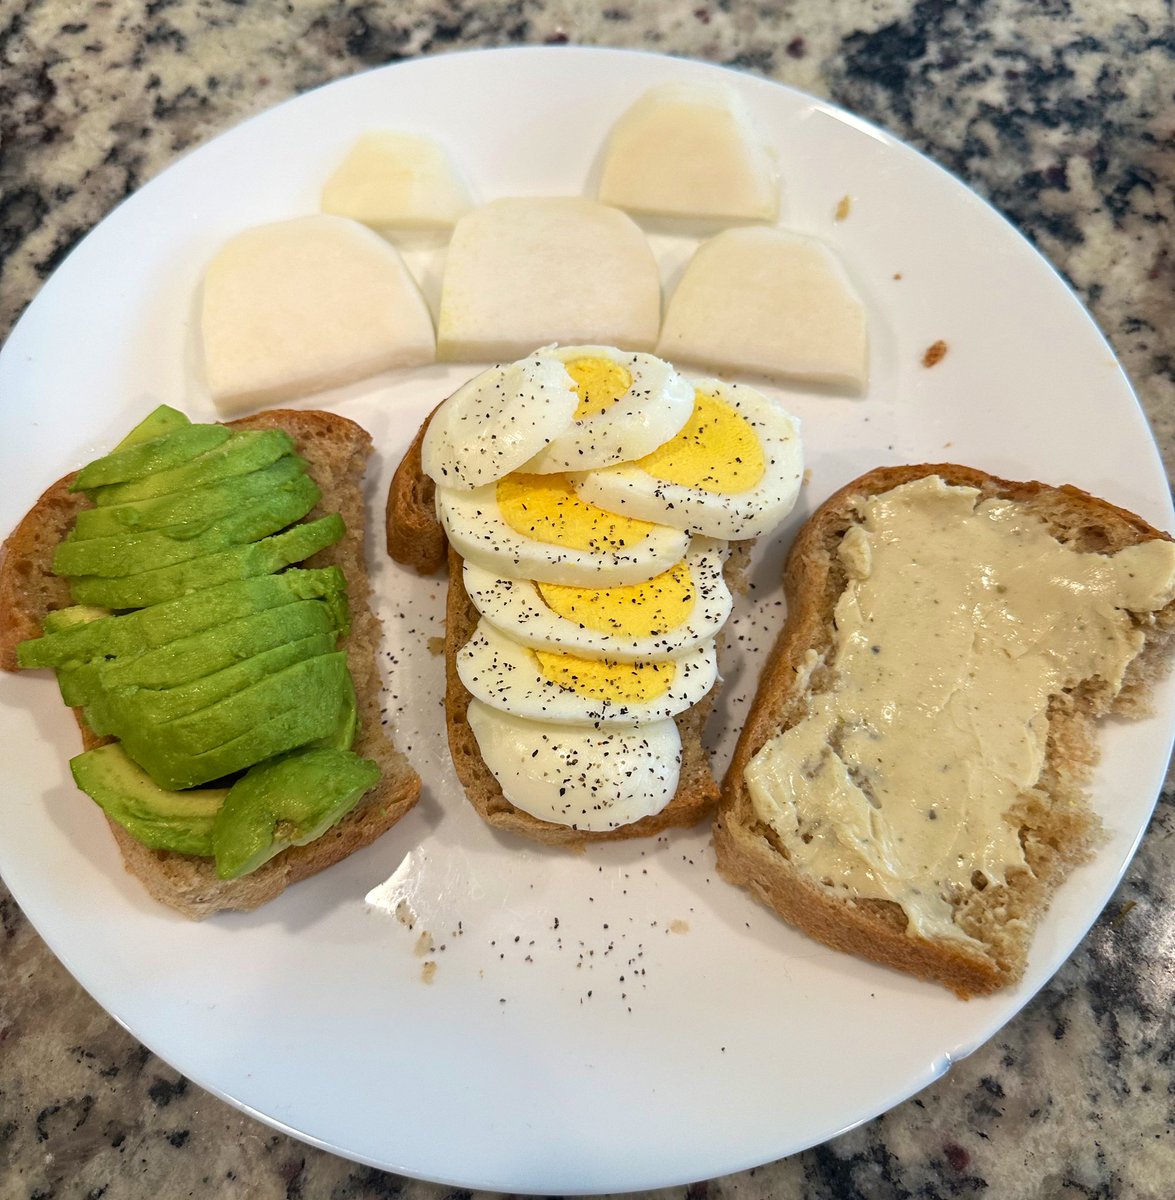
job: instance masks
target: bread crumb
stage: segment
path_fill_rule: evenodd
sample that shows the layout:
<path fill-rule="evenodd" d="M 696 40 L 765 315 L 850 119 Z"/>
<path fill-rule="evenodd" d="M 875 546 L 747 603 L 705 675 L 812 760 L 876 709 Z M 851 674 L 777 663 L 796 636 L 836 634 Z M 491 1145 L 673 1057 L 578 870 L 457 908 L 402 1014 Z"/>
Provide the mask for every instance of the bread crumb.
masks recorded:
<path fill-rule="evenodd" d="M 835 216 L 836 221 L 844 221 L 851 214 L 852 201 L 852 197 L 846 194 L 841 198 L 836 207 Z"/>
<path fill-rule="evenodd" d="M 395 911 L 396 919 L 403 925 L 410 929 L 415 926 L 416 916 L 410 905 L 406 899 L 401 899 L 396 906 Z"/>
<path fill-rule="evenodd" d="M 892 277 L 895 281 L 899 281 L 903 279 L 903 274 L 900 272 L 895 272 Z"/>
<path fill-rule="evenodd" d="M 942 340 L 938 340 L 929 347 L 925 352 L 922 359 L 922 365 L 926 368 L 930 368 L 938 364 L 946 355 L 948 350 L 948 346 L 946 342 Z"/>
<path fill-rule="evenodd" d="M 812 472 L 811 468 L 805 468 L 802 475 L 801 482 L 802 486 L 808 486 L 812 477 Z"/>
<path fill-rule="evenodd" d="M 676 919 L 671 921 L 668 928 L 670 932 L 677 934 L 683 934 L 690 932 L 690 925 L 686 920 Z"/>
<path fill-rule="evenodd" d="M 431 934 L 426 930 L 421 932 L 414 948 L 414 952 L 418 957 L 423 957 L 432 952 L 434 948 L 434 942 Z"/>
<path fill-rule="evenodd" d="M 427 639 L 427 646 L 430 653 L 434 656 L 439 656 L 444 653 L 445 641 L 444 637 L 431 637 Z"/>
<path fill-rule="evenodd" d="M 426 984 L 432 984 L 436 973 L 437 965 L 435 961 L 429 960 L 422 965 L 421 972 L 421 979 Z"/>

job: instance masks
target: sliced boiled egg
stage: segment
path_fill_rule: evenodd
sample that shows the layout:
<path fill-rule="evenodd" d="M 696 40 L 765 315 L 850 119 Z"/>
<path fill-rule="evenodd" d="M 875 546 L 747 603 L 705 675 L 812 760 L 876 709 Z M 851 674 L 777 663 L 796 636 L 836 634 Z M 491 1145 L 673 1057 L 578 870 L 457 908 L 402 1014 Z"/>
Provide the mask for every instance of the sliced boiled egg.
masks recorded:
<path fill-rule="evenodd" d="M 866 312 L 834 251 L 818 240 L 769 226 L 728 229 L 702 244 L 688 264 L 668 305 L 656 352 L 672 359 L 701 363 L 713 369 L 759 374 L 776 379 L 809 381 L 860 393 L 869 378 Z"/>
<path fill-rule="evenodd" d="M 675 437 L 636 462 L 569 476 L 579 497 L 609 511 L 711 537 L 735 540 L 755 537 L 775 527 L 794 507 L 804 467 L 798 422 L 779 406 L 750 386 L 706 379 L 696 382 L 695 404 L 690 420 Z"/>
<path fill-rule="evenodd" d="M 718 677 L 715 645 L 712 639 L 677 658 L 626 662 L 582 658 L 566 654 L 528 648 L 515 642 L 482 620 L 455 658 L 458 675 L 469 693 L 490 706 L 530 720 L 589 725 L 603 722 L 632 726 L 671 717 L 695 704 L 709 692 Z"/>
<path fill-rule="evenodd" d="M 496 481 L 526 463 L 570 425 L 580 401 L 571 376 L 558 358 L 535 354 L 521 361 L 491 368 L 463 385 L 441 405 L 429 424 L 422 446 L 422 468 L 441 487 L 470 490 Z"/>
<path fill-rule="evenodd" d="M 647 581 L 629 585 L 569 587 L 498 576 L 466 560 L 462 577 L 466 592 L 481 616 L 505 635 L 530 648 L 562 650 L 587 658 L 603 658 L 625 661 L 680 655 L 717 634 L 731 612 L 732 598 L 722 572 L 729 549 L 725 542 L 695 537 L 685 559 Z"/>
<path fill-rule="evenodd" d="M 586 728 L 534 722 L 492 708 L 473 699 L 466 714 L 482 757 L 511 804 L 537 818 L 586 831 L 608 831 L 662 811 L 676 793 L 681 763 L 681 739 L 673 719 L 666 719 L 636 728 Z"/>
<path fill-rule="evenodd" d="M 643 456 L 676 434 L 688 419 L 693 406 L 693 387 L 668 363 L 649 354 L 621 351 L 605 346 L 549 347 L 538 353 L 559 360 L 573 381 L 578 401 L 572 424 L 523 467 L 528 473 L 546 473 L 597 468 Z"/>
<path fill-rule="evenodd" d="M 450 543 L 463 558 L 495 574 L 572 586 L 593 586 L 635 583 L 655 576 L 679 561 L 688 549 L 688 535 L 679 530 L 606 511 L 578 497 L 565 474 L 535 475 L 512 474 L 496 482 L 465 492 L 438 485 L 436 492 L 437 511 Z"/>

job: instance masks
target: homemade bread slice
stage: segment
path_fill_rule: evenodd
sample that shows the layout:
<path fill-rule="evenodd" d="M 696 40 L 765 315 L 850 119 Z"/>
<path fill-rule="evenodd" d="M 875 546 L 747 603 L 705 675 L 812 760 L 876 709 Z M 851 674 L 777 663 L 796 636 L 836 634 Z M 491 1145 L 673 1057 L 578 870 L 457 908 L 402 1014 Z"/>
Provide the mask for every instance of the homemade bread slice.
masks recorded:
<path fill-rule="evenodd" d="M 393 475 L 386 502 L 386 537 L 388 554 L 395 561 L 411 567 L 420 574 L 431 574 L 441 569 L 447 558 L 447 540 L 435 506 L 435 484 L 422 468 L 422 444 L 435 411 L 424 421 Z"/>
<path fill-rule="evenodd" d="M 979 880 L 955 903 L 954 922 L 979 943 L 909 935 L 905 910 L 890 900 L 848 898 L 794 864 L 775 832 L 757 816 L 743 773 L 766 742 L 806 717 L 811 696 L 836 688 L 833 611 L 848 579 L 836 548 L 857 518 L 853 503 L 923 477 L 939 476 L 946 484 L 977 488 L 983 499 L 1002 497 L 1024 505 L 1043 520 L 1053 537 L 1082 551 L 1108 553 L 1152 539 L 1172 540 L 1137 516 L 1072 487 L 1007 481 L 952 463 L 879 468 L 846 485 L 815 512 L 802 529 L 788 556 L 784 577 L 789 616 L 761 676 L 757 694 L 724 782 L 713 831 L 719 872 L 807 934 L 831 946 L 947 986 L 963 998 L 1012 985 L 1023 974 L 1032 933 L 1053 891 L 1075 865 L 1090 856 L 1100 839 L 1100 824 L 1082 789 L 1097 755 L 1094 720 L 1108 712 L 1139 716 L 1146 711 L 1147 692 L 1169 655 L 1175 604 L 1133 618 L 1146 641 L 1129 667 L 1120 692 L 1095 677 L 1053 700 L 1049 709 L 1045 768 L 1037 787 L 1019 802 L 1020 839 L 1029 869 L 1009 870 L 1006 885 Z"/>
<path fill-rule="evenodd" d="M 381 780 L 344 819 L 307 846 L 288 848 L 251 873 L 232 882 L 217 879 L 213 860 L 148 849 L 113 821 L 109 822 L 129 872 L 138 878 L 153 897 L 196 920 L 222 910 L 250 910 L 278 896 L 287 886 L 333 865 L 383 834 L 417 802 L 421 780 L 389 737 L 381 719 L 382 686 L 377 659 L 381 626 L 370 604 L 371 593 L 364 553 L 365 506 L 361 484 L 372 443 L 365 429 L 345 418 L 319 411 L 271 410 L 229 423 L 233 429 L 283 428 L 291 434 L 323 496 L 307 520 L 337 510 L 347 526 L 344 539 L 306 561 L 311 567 L 339 566 L 347 579 L 352 628 L 340 647 L 346 650 L 358 700 L 359 730 L 353 750 L 381 766 Z M 72 474 L 51 485 L 0 548 L 0 667 L 16 670 L 15 648 L 20 641 L 38 635 L 45 612 L 71 603 L 67 584 L 49 569 L 54 549 L 88 501 L 82 494 L 69 492 Z M 104 743 L 85 726 L 80 710 L 75 710 L 86 749 Z"/>
<path fill-rule="evenodd" d="M 446 717 L 448 740 L 455 769 L 471 804 L 490 825 L 549 844 L 571 846 L 655 835 L 670 827 L 692 827 L 712 810 L 719 793 L 701 737 L 719 687 L 675 719 L 682 740 L 682 762 L 677 790 L 672 800 L 661 812 L 609 831 L 585 831 L 539 819 L 514 806 L 504 795 L 499 783 L 483 760 L 466 716 L 471 696 L 457 675 L 456 656 L 477 627 L 478 615 L 464 588 L 461 556 L 448 547 L 449 581 L 446 612 Z M 425 421 L 393 476 L 386 507 L 388 552 L 393 559 L 425 575 L 443 565 L 447 542 L 435 509 L 435 486 L 422 470 L 420 450 L 430 418 Z M 725 570 L 727 584 L 734 593 L 743 591 L 750 543 L 733 543 Z"/>

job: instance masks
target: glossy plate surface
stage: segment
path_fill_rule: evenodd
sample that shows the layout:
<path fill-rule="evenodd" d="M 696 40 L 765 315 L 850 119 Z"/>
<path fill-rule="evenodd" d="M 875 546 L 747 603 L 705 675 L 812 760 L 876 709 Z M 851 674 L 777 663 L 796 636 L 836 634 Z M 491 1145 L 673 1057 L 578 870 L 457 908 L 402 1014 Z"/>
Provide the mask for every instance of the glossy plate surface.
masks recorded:
<path fill-rule="evenodd" d="M 1102 908 L 1146 826 L 1169 754 L 1175 691 L 1165 684 L 1153 720 L 1108 726 L 1093 792 L 1111 841 L 1061 892 L 1036 938 L 1026 980 L 1014 992 L 964 1004 L 939 989 L 826 950 L 800 937 L 716 875 L 707 829 L 567 854 L 492 834 L 465 804 L 444 747 L 441 662 L 427 640 L 441 636 L 444 583 L 406 574 L 382 554 L 382 507 L 391 472 L 423 416 L 474 368 L 435 366 L 353 387 L 321 401 L 367 426 L 378 446 L 369 481 L 373 578 L 386 628 L 387 715 L 426 784 L 420 807 L 375 845 L 255 913 L 190 923 L 155 904 L 124 871 L 100 814 L 71 784 L 67 763 L 78 736 L 49 676 L 0 677 L 0 756 L 5 776 L 0 871 L 38 930 L 83 986 L 130 1031 L 195 1082 L 271 1124 L 353 1159 L 410 1175 L 494 1190 L 587 1193 L 651 1187 L 716 1176 L 810 1146 L 901 1101 L 987 1039 L 1054 973 Z M 336 83 L 255 118 L 180 161 L 104 220 L 44 287 L 0 355 L 5 437 L 0 442 L 0 529 L 9 530 L 51 480 L 107 448 L 158 401 L 214 419 L 196 367 L 194 303 L 203 265 L 230 234 L 254 224 L 315 211 L 320 185 L 360 131 L 384 127 L 428 132 L 450 148 L 482 200 L 510 194 L 577 194 L 594 185 L 602 142 L 613 119 L 654 81 L 720 78 L 741 91 L 779 153 L 785 186 L 785 224 L 831 240 L 870 308 L 873 383 L 864 401 L 770 388 L 802 420 L 811 479 L 778 541 L 759 550 L 751 595 L 738 606 L 725 692 L 710 728 L 719 770 L 725 765 L 763 653 L 782 621 L 779 563 L 798 521 L 840 484 L 881 463 L 954 460 L 1010 477 L 1076 483 L 1169 528 L 1173 519 L 1165 480 L 1144 418 L 1106 343 L 1056 274 L 998 215 L 946 173 L 881 132 L 804 95 L 704 65 L 623 52 L 561 48 L 471 53 L 411 62 Z M 366 893 L 398 871 L 395 895 L 416 915 L 413 927 L 365 904 Z M 671 283 L 693 242 L 658 235 L 652 240 Z M 425 246 L 408 256 L 435 303 L 441 254 Z M 940 339 L 950 348 L 937 367 L 922 367 L 923 351 Z M 834 220 L 841 197 L 852 197 L 848 219 Z"/>

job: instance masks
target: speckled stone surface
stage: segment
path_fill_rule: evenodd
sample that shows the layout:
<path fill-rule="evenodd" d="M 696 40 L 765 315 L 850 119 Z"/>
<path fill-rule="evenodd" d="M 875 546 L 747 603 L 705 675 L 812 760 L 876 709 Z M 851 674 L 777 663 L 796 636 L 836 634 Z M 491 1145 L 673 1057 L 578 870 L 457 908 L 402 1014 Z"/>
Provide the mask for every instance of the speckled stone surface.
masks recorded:
<path fill-rule="evenodd" d="M 1169 250 L 1175 201 L 1175 27 L 1169 2 L 1139 0 L 1128 6 L 1100 0 L 785 0 L 772 4 L 621 0 L 597 12 L 563 0 L 244 3 L 240 0 L 154 0 L 144 3 L 0 0 L 0 336 L 82 233 L 183 151 L 293 93 L 370 66 L 465 47 L 573 42 L 648 48 L 741 67 L 827 97 L 895 132 L 961 176 L 995 204 L 1041 248 L 1083 296 L 1131 375 L 1170 466 L 1175 464 L 1175 262 Z M 1175 1194 L 1175 888 L 1172 873 L 1175 798 L 1169 783 L 1138 858 L 1094 930 L 1049 986 L 995 1039 L 916 1098 L 858 1130 L 778 1164 L 658 1194 L 667 1197 L 809 1197 L 813 1200 L 963 1197 L 1033 1200 L 1170 1200 Z M 209 1196 L 315 1198 L 467 1195 L 361 1168 L 273 1132 L 190 1085 L 107 1017 L 57 964 L 0 885 L 0 1200 Z"/>

